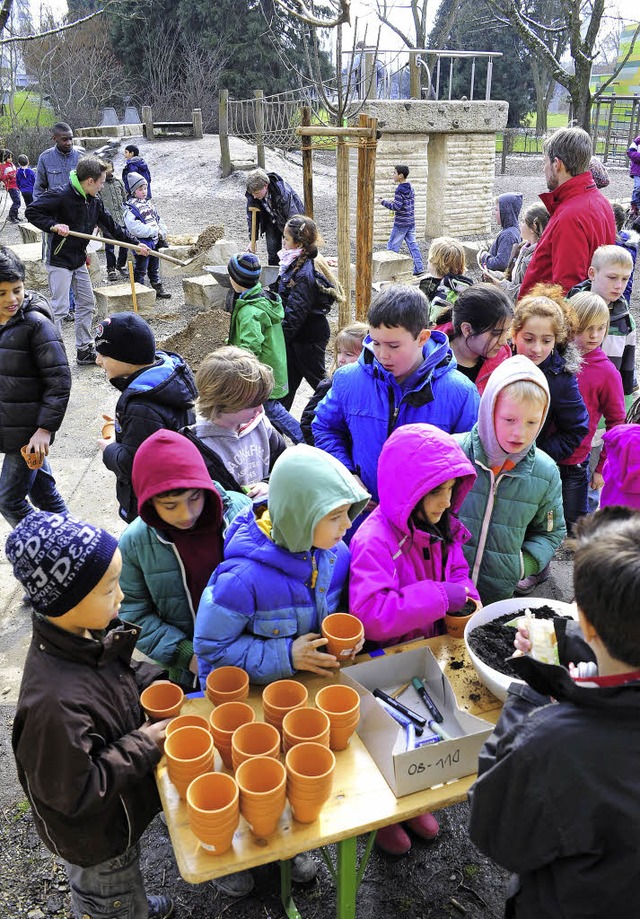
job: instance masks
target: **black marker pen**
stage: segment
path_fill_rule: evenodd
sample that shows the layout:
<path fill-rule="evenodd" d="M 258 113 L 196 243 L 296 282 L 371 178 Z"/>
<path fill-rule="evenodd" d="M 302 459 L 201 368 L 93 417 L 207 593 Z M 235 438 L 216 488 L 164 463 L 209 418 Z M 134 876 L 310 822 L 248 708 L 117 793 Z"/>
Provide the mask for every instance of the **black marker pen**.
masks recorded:
<path fill-rule="evenodd" d="M 430 696 L 425 686 L 423 681 L 416 677 L 412 678 L 412 684 L 435 721 L 439 723 L 443 722 L 444 718 Z"/>
<path fill-rule="evenodd" d="M 408 718 L 416 725 L 422 728 L 427 724 L 427 720 L 395 699 L 390 696 L 380 689 L 376 688 L 372 692 L 374 696 L 382 700 L 389 705 Z"/>

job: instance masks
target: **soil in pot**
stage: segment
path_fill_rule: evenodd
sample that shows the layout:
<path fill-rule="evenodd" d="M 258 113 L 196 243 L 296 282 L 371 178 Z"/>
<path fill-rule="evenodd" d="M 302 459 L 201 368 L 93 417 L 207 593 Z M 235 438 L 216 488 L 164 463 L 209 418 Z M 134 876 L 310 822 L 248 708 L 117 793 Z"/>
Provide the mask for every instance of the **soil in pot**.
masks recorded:
<path fill-rule="evenodd" d="M 524 617 L 528 608 L 524 606 L 521 610 L 502 616 L 474 629 L 468 636 L 469 645 L 472 650 L 482 661 L 493 669 L 503 674 L 519 678 L 508 659 L 514 654 L 515 627 L 505 625 L 520 617 Z M 559 614 L 556 610 L 548 606 L 539 606 L 532 610 L 536 618 L 543 619 L 570 618 Z"/>

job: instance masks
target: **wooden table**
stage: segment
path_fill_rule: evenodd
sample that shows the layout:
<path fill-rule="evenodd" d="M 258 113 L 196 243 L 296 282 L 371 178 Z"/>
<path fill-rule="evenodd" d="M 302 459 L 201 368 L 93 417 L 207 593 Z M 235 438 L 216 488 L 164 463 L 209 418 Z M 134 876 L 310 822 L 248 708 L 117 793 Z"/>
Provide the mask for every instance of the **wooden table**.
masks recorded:
<path fill-rule="evenodd" d="M 466 799 L 467 792 L 476 777 L 471 775 L 444 785 L 399 798 L 395 797 L 358 735 L 354 734 L 347 750 L 336 753 L 336 769 L 331 797 L 314 823 L 306 825 L 295 822 L 287 802 L 276 833 L 267 839 L 255 838 L 242 816 L 230 851 L 217 856 L 203 849 L 189 828 L 186 806 L 169 780 L 164 757 L 157 768 L 157 782 L 178 867 L 184 880 L 194 884 L 275 861 L 281 860 L 281 892 L 283 905 L 290 919 L 301 919 L 291 896 L 290 859 L 297 854 L 319 848 L 336 884 L 337 892 L 337 919 L 354 919 L 357 890 L 363 875 L 377 829 L 431 811 L 436 811 Z M 502 705 L 478 680 L 462 641 L 443 636 L 386 649 L 386 654 L 397 653 L 423 646 L 429 647 L 450 681 L 460 707 L 495 724 Z M 208 715 L 211 705 L 207 698 L 188 699 L 181 711 Z M 327 680 L 310 674 L 300 678 L 308 688 L 311 704 L 318 689 L 327 684 Z M 369 832 L 369 841 L 358 867 L 356 850 L 357 835 Z M 252 687 L 249 700 L 261 721 L 261 687 Z M 337 843 L 337 857 L 335 866 L 324 846 Z M 225 771 L 216 751 L 215 770 Z M 369 660 L 369 655 L 360 655 L 358 662 Z"/>

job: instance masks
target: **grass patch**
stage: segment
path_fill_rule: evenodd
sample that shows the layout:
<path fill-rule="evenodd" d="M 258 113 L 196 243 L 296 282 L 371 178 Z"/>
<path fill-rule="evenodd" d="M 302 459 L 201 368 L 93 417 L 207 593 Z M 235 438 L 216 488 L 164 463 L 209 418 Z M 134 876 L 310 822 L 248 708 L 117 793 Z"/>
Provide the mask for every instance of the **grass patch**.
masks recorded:
<path fill-rule="evenodd" d="M 39 98 L 29 91 L 23 90 L 15 93 L 13 107 L 16 114 L 18 125 L 22 127 L 39 125 L 45 127 L 53 125 L 55 121 L 55 117 L 50 107 L 45 104 L 40 105 Z M 4 133 L 12 131 L 11 115 L 1 115 L 0 120 L 0 130 Z"/>
<path fill-rule="evenodd" d="M 14 818 L 16 821 L 20 819 L 28 813 L 30 809 L 30 805 L 28 800 L 24 799 L 16 804 L 15 809 L 15 816 Z"/>

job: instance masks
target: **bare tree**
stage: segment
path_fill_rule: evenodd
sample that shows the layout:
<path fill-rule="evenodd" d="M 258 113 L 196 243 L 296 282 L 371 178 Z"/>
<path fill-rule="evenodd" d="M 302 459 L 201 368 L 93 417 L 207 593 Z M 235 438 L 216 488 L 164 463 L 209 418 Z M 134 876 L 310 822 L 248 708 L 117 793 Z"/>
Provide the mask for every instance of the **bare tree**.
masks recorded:
<path fill-rule="evenodd" d="M 101 108 L 107 103 L 122 99 L 132 91 L 122 68 L 112 52 L 106 22 L 101 18 L 95 18 L 77 25 L 75 29 L 55 34 L 53 29 L 47 30 L 43 37 L 33 39 L 21 48 L 27 70 L 35 78 L 40 95 L 48 100 L 56 113 L 63 113 L 69 121 L 80 124 L 94 124 Z"/>
<path fill-rule="evenodd" d="M 561 0 L 562 23 L 544 20 L 544 13 L 538 18 L 531 11 L 527 0 L 486 0 L 498 20 L 510 24 L 527 47 L 539 65 L 544 65 L 555 80 L 566 88 L 571 98 L 574 122 L 589 131 L 592 100 L 589 84 L 593 63 L 598 53 L 598 39 L 605 12 L 605 0 Z M 599 87 L 594 97 L 598 96 L 611 84 L 633 52 L 640 29 L 640 23 L 634 32 L 627 55 L 618 65 L 609 79 Z M 573 72 L 563 64 L 555 43 L 559 34 L 567 32 L 568 46 L 573 63 Z"/>

